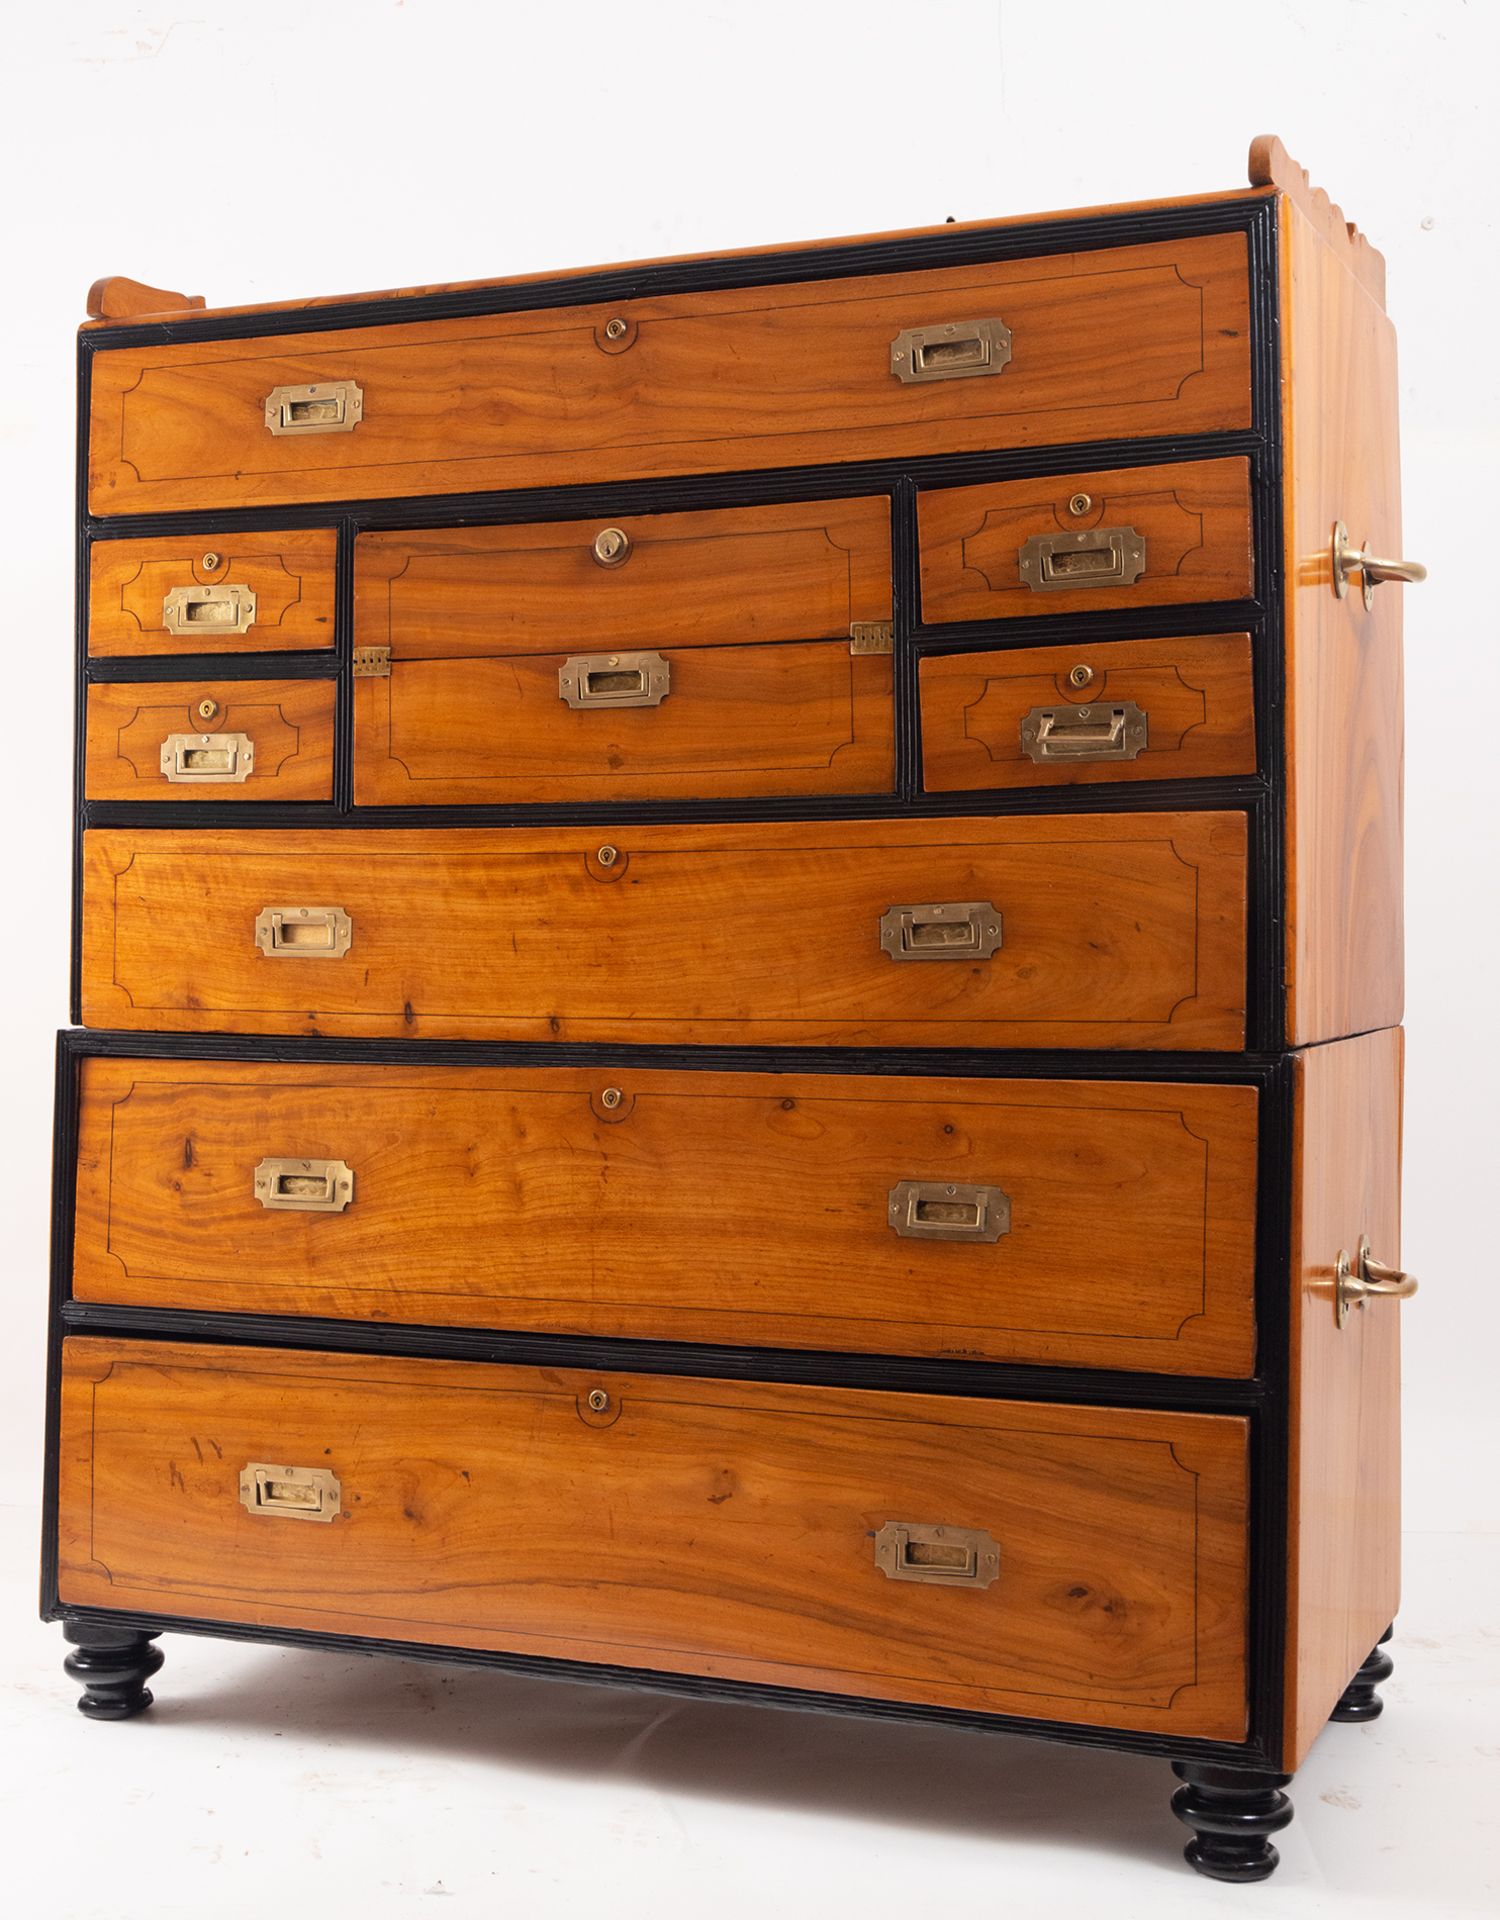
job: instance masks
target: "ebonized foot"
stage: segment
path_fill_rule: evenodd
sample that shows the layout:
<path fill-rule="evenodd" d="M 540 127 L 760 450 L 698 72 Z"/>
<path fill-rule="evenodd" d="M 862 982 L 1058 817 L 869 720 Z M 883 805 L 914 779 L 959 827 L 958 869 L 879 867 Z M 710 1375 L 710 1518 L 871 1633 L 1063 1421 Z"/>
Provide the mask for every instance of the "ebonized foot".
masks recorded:
<path fill-rule="evenodd" d="M 1393 1628 L 1388 1628 L 1345 1689 L 1330 1716 L 1333 1722 L 1363 1722 L 1378 1718 L 1383 1711 L 1384 1703 L 1376 1688 L 1390 1677 L 1393 1671 L 1392 1657 L 1382 1650 L 1392 1636 Z"/>
<path fill-rule="evenodd" d="M 1247 1882 L 1265 1879 L 1275 1870 L 1280 1857 L 1269 1836 L 1284 1829 L 1294 1816 L 1291 1802 L 1280 1789 L 1289 1783 L 1291 1775 L 1174 1761 L 1173 1771 L 1185 1784 L 1174 1792 L 1171 1809 L 1196 1835 L 1184 1850 L 1184 1858 L 1202 1875 L 1226 1882 Z"/>
<path fill-rule="evenodd" d="M 132 1629 L 68 1622 L 64 1624 L 64 1636 L 74 1649 L 64 1660 L 65 1671 L 84 1688 L 77 1707 L 88 1717 L 101 1720 L 122 1720 L 142 1712 L 152 1704 L 153 1696 L 146 1682 L 162 1667 L 164 1655 L 153 1643 L 156 1635 Z"/>

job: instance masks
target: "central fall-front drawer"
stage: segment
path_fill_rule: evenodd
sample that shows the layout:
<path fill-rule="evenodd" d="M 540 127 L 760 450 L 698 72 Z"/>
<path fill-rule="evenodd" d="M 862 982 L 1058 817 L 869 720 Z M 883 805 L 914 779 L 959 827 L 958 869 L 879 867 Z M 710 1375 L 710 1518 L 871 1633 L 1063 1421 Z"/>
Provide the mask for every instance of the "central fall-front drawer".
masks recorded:
<path fill-rule="evenodd" d="M 357 1065 L 89 1058 L 82 1061 L 73 1295 L 100 1304 L 311 1316 L 753 1346 L 819 1348 L 1229 1376 L 1253 1370 L 1257 1093 L 1251 1086 L 543 1067 Z"/>
<path fill-rule="evenodd" d="M 1243 1739 L 1246 1707 L 1247 1424 L 1242 1418 L 538 1368 L 75 1338 L 65 1343 L 59 1460 L 59 1592 L 64 1603 L 549 1657 L 1184 1736 Z"/>
<path fill-rule="evenodd" d="M 599 828 L 427 831 L 330 830 L 317 838 L 261 831 L 94 830 L 85 835 L 82 999 L 85 1024 L 153 1029 L 659 1042 L 1238 1048 L 1244 1039 L 1247 822 L 1241 813 L 1205 813 L 621 827 L 608 842 Z"/>

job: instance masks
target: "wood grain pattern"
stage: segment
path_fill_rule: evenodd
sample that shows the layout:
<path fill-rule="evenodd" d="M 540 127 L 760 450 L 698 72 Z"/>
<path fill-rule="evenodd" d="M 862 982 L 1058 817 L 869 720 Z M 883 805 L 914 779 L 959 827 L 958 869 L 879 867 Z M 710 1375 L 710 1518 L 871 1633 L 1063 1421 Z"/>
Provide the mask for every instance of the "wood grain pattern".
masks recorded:
<path fill-rule="evenodd" d="M 566 1657 L 963 1708 L 1230 1739 L 1245 1732 L 1246 1421 L 1234 1418 L 436 1362 L 75 1339 L 66 1342 L 61 1459 L 61 1595 L 66 1602 Z M 1000 1577 L 982 1591 L 890 1580 L 875 1566 L 872 1535 L 892 1520 L 985 1528 L 1000 1546 Z M 239 1470 L 252 1460 L 325 1466 L 341 1481 L 341 1517 L 323 1526 L 246 1513 L 237 1496 Z M 602 1413 L 586 1407 L 595 1388 L 610 1396 Z"/>
<path fill-rule="evenodd" d="M 335 535 L 331 529 L 201 535 L 154 535 L 141 539 L 95 542 L 91 548 L 89 647 L 90 656 L 168 655 L 209 651 L 224 653 L 325 649 L 333 646 Z M 169 632 L 162 624 L 164 599 L 174 588 L 241 584 L 256 593 L 256 621 L 244 634 Z M 203 559 L 210 551 L 220 559 L 216 568 L 204 568 Z"/>
<path fill-rule="evenodd" d="M 1256 764 L 1251 645 L 1248 633 L 926 656 L 919 665 L 924 788 L 929 792 L 1228 776 L 1254 772 Z M 1147 715 L 1148 745 L 1134 760 L 1034 762 L 1022 748 L 1022 724 L 1035 708 L 1094 715 L 1123 700 L 1132 702 Z M 1068 674 L 1081 666 L 1093 676 L 1082 689 L 1071 684 Z"/>
<path fill-rule="evenodd" d="M 1288 205 L 1281 220 L 1285 351 L 1288 357 L 1283 426 L 1287 439 L 1285 503 L 1288 786 L 1287 1043 L 1295 1046 L 1396 1025 L 1404 1005 L 1402 586 L 1384 583 L 1367 612 L 1357 577 L 1342 601 L 1332 592 L 1330 540 L 1334 520 L 1343 519 L 1354 542 L 1386 556 L 1402 553 L 1395 336 L 1382 308 L 1346 266 L 1347 247 L 1335 248 L 1295 205 Z"/>
<path fill-rule="evenodd" d="M 82 1063 L 74 1295 L 89 1301 L 707 1342 L 905 1353 L 1231 1376 L 1253 1371 L 1257 1102 L 1253 1087 L 587 1069 L 193 1063 L 89 1058 Z M 991 1245 L 900 1238 L 887 1221 L 888 1193 L 905 1178 L 1000 1186 L 1011 1202 L 1010 1230 Z M 343 1160 L 355 1170 L 354 1202 L 340 1215 L 269 1211 L 253 1196 L 252 1171 L 265 1156 Z"/>
<path fill-rule="evenodd" d="M 559 672 L 572 656 L 561 654 L 393 661 L 390 676 L 358 679 L 354 689 L 355 799 L 361 805 L 490 804 L 769 795 L 889 792 L 895 783 L 891 656 L 852 656 L 845 640 L 797 644 L 672 648 L 661 655 L 671 676 L 670 692 L 658 707 L 574 710 L 559 693 Z"/>
<path fill-rule="evenodd" d="M 1289 1510 L 1289 1591 L 1284 1766 L 1289 1772 L 1303 1760 L 1343 1689 L 1398 1611 L 1400 1574 L 1399 1304 L 1371 1302 L 1337 1327 L 1332 1289 L 1339 1250 L 1355 1254 L 1361 1234 L 1368 1235 L 1377 1258 L 1400 1263 L 1400 1216 L 1402 1034 L 1397 1029 L 1315 1048 L 1295 1056 L 1296 1122 L 1292 1224 L 1292 1399 Z"/>
<path fill-rule="evenodd" d="M 333 681 L 208 681 L 95 683 L 88 688 L 86 716 L 86 797 L 106 801 L 314 801 L 331 799 L 335 692 Z M 168 735 L 242 732 L 254 745 L 253 769 L 242 784 L 173 783 L 161 772 L 160 751 Z M 216 711 L 205 719 L 200 707 L 211 701 Z"/>
<path fill-rule="evenodd" d="M 356 644 L 388 646 L 395 662 L 664 647 L 752 644 L 847 637 L 852 623 L 891 619 L 891 503 L 885 496 L 516 525 L 362 533 L 356 544 Z M 624 563 L 604 567 L 593 557 L 594 540 L 606 526 L 620 530 L 630 542 Z"/>
<path fill-rule="evenodd" d="M 1243 598 L 1251 591 L 1252 573 L 1248 460 L 1237 458 L 1098 471 L 923 491 L 918 498 L 923 620 L 932 624 Z M 1036 591 L 1019 574 L 1020 551 L 1028 538 L 1119 527 L 1131 527 L 1146 540 L 1146 570 L 1132 583 Z M 1091 506 L 1080 515 L 1068 503 L 1085 495 Z"/>
<path fill-rule="evenodd" d="M 1117 437 L 1208 431 L 1249 426 L 1248 266 L 1245 236 L 1236 233 L 1029 260 L 332 332 L 112 349 L 94 355 L 90 435 L 90 509 L 99 515 L 593 482 Z M 992 316 L 997 309 L 1014 334 L 1014 361 L 998 376 L 905 385 L 890 373 L 890 346 L 901 328 Z M 356 380 L 366 393 L 360 425 L 346 433 L 273 436 L 264 425 L 264 400 L 276 386 Z M 626 332 L 610 340 L 604 328 L 621 318 Z"/>
<path fill-rule="evenodd" d="M 599 862 L 600 828 L 340 832 L 315 842 L 272 833 L 94 830 L 85 835 L 83 1006 L 85 1024 L 148 1029 L 623 1041 L 1238 1048 L 1244 1038 L 1246 826 L 1243 814 L 1198 812 L 1044 818 L 640 826 L 610 830 L 614 858 Z M 879 920 L 894 903 L 992 902 L 1004 916 L 1004 945 L 987 960 L 895 963 L 881 950 Z M 353 947 L 340 959 L 262 955 L 252 941 L 257 914 L 284 904 L 340 907 L 353 918 Z"/>

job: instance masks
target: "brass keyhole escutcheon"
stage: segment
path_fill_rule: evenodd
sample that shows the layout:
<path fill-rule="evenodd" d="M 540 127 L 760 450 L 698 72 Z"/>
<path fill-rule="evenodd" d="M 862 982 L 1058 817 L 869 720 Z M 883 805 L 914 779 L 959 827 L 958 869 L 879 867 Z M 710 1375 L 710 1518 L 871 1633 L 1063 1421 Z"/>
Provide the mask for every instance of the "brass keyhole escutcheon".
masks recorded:
<path fill-rule="evenodd" d="M 213 720 L 220 713 L 219 705 L 213 698 L 205 697 L 197 704 L 196 712 L 199 719 L 206 722 Z"/>
<path fill-rule="evenodd" d="M 605 567 L 614 567 L 622 564 L 628 559 L 632 545 L 629 535 L 620 527 L 606 527 L 597 534 L 592 545 L 593 557 L 598 564 Z"/>
<path fill-rule="evenodd" d="M 601 1413 L 607 1411 L 610 1405 L 610 1399 L 608 1393 L 600 1387 L 590 1391 L 587 1397 L 587 1404 L 590 1410 L 597 1413 Z"/>
<path fill-rule="evenodd" d="M 216 571 L 222 563 L 222 558 L 220 554 L 214 551 L 209 551 L 203 555 L 201 565 L 203 570 L 209 572 Z"/>
<path fill-rule="evenodd" d="M 1094 678 L 1094 671 L 1088 664 L 1080 663 L 1071 668 L 1067 677 L 1070 685 L 1075 688 L 1081 689 L 1091 684 Z"/>
<path fill-rule="evenodd" d="M 606 338 L 613 341 L 623 338 L 628 330 L 628 323 L 623 317 L 615 316 L 606 323 L 604 330 Z"/>
<path fill-rule="evenodd" d="M 618 849 L 614 845 L 606 844 L 598 848 L 596 857 L 600 866 L 607 868 L 612 867 L 619 857 Z"/>
<path fill-rule="evenodd" d="M 613 1110 L 619 1107 L 623 1097 L 622 1090 L 617 1087 L 611 1086 L 603 1089 L 600 1096 L 601 1104 L 607 1109 Z"/>
<path fill-rule="evenodd" d="M 1090 495 L 1081 491 L 1072 495 L 1068 503 L 1070 512 L 1077 517 L 1082 517 L 1091 511 L 1093 503 Z"/>

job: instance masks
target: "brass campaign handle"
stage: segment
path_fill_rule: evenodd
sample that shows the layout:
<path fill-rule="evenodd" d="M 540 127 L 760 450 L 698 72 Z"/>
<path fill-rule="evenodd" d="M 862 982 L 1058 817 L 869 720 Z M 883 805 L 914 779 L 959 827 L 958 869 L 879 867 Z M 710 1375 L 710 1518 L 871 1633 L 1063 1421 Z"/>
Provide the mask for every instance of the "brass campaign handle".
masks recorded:
<path fill-rule="evenodd" d="M 1357 570 L 1361 574 L 1363 602 L 1367 610 L 1372 607 L 1375 587 L 1379 584 L 1394 582 L 1417 584 L 1427 579 L 1426 565 L 1413 561 L 1380 558 L 1369 553 L 1367 544 L 1355 549 L 1342 520 L 1334 523 L 1331 544 L 1332 584 L 1336 596 L 1341 599 L 1346 596 L 1350 575 Z"/>
<path fill-rule="evenodd" d="M 1398 1300 L 1411 1298 L 1418 1290 L 1418 1282 L 1415 1276 L 1375 1259 L 1371 1254 L 1368 1238 L 1362 1235 L 1353 1261 L 1344 1249 L 1339 1253 L 1336 1265 L 1335 1295 L 1338 1324 L 1343 1327 L 1352 1311 L 1363 1308 L 1367 1301 L 1386 1299 Z"/>

